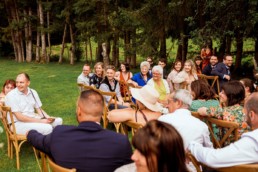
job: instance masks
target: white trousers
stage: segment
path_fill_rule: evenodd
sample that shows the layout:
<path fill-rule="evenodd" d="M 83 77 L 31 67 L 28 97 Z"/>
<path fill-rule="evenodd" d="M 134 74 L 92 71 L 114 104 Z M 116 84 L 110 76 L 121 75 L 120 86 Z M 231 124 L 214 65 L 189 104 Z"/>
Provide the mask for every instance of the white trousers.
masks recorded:
<path fill-rule="evenodd" d="M 18 134 L 20 134 L 25 135 L 28 131 L 33 130 L 35 130 L 40 133 L 44 135 L 50 134 L 52 132 L 53 128 L 57 126 L 58 125 L 62 125 L 62 118 L 58 118 L 60 117 L 54 119 L 56 120 L 52 123 L 51 124 L 39 123 L 22 122 L 20 121 L 15 122 L 16 132 Z"/>

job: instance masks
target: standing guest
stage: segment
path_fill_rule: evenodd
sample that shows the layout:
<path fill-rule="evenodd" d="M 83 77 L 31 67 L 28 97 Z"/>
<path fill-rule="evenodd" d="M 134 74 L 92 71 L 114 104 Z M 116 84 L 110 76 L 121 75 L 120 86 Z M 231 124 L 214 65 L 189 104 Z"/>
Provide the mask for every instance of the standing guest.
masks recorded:
<path fill-rule="evenodd" d="M 149 121 L 153 119 L 156 119 L 161 116 L 162 106 L 158 103 L 159 93 L 152 87 L 148 85 L 146 85 L 140 88 L 131 88 L 131 91 L 132 95 L 136 100 L 136 109 L 131 108 L 111 110 L 108 114 L 108 120 L 114 123 L 129 121 L 133 121 L 141 124 L 144 125 Z"/>
<path fill-rule="evenodd" d="M 197 160 L 198 161 L 206 165 L 214 168 L 227 167 L 239 165 L 244 164 L 258 163 L 258 108 L 257 103 L 258 105 L 258 93 L 252 93 L 247 99 L 244 107 L 245 119 L 247 123 L 253 130 L 253 131 L 245 133 L 241 136 L 241 139 L 223 148 L 219 149 L 205 148 L 200 144 L 192 141 L 188 147 L 188 150 L 192 153 Z M 257 171 L 257 168 L 252 170 Z"/>
<path fill-rule="evenodd" d="M 186 149 L 189 143 L 189 142 L 194 140 L 207 147 L 212 147 L 212 143 L 211 143 L 209 135 L 209 131 L 207 125 L 199 119 L 192 116 L 190 111 L 189 110 L 190 107 L 192 102 L 192 98 L 191 94 L 188 90 L 180 89 L 169 95 L 167 108 L 168 106 L 169 113 L 161 116 L 158 120 L 168 123 L 175 127 L 182 137 L 184 141 L 184 146 Z"/>
<path fill-rule="evenodd" d="M 202 80 L 196 80 L 191 83 L 191 90 L 193 98 L 193 99 L 192 103 L 190 107 L 190 111 L 197 111 L 199 108 L 204 107 L 210 108 L 211 107 L 219 107 L 219 102 L 215 97 L 216 95 L 213 89 L 207 82 L 208 81 Z"/>
<path fill-rule="evenodd" d="M 178 60 L 176 60 L 173 65 L 173 67 L 167 78 L 167 81 L 169 85 L 170 90 L 170 94 L 171 93 L 176 90 L 179 89 L 179 86 L 178 84 L 176 85 L 175 86 L 173 81 L 174 79 L 177 75 L 182 69 L 182 61 Z M 178 87 L 176 87 L 177 85 Z"/>
<path fill-rule="evenodd" d="M 167 94 L 168 96 L 170 92 L 169 87 L 169 86 L 166 80 L 162 78 L 163 72 L 163 68 L 159 65 L 153 67 L 152 72 L 153 77 L 147 83 L 147 85 L 149 85 L 155 89 L 159 94 L 159 103 L 166 104 L 167 102 Z"/>
<path fill-rule="evenodd" d="M 240 136 L 245 132 L 249 131 L 250 129 L 247 125 L 247 124 L 244 120 L 243 108 L 241 104 L 245 97 L 245 91 L 243 85 L 238 81 L 232 81 L 225 83 L 222 87 L 221 91 L 219 95 L 220 105 L 221 103 L 222 107 L 212 107 L 208 108 L 204 107 L 198 109 L 199 114 L 204 116 L 208 116 L 219 119 L 227 121 L 235 122 L 239 124 L 238 135 L 239 136 Z M 217 138 L 221 138 L 216 128 L 215 129 L 215 133 L 217 136 Z M 230 139 L 225 143 L 228 144 L 232 141 L 233 137 L 234 136 L 230 136 Z"/>
<path fill-rule="evenodd" d="M 135 148 L 135 150 L 131 158 L 135 162 L 132 164 L 126 165 L 116 170 L 115 172 L 136 172 L 134 171 L 141 172 L 187 172 L 188 170 L 185 163 L 186 159 L 183 145 L 183 141 L 180 135 L 176 129 L 170 125 L 156 120 L 152 120 L 145 126 L 137 131 L 132 140 L 132 143 Z"/>
<path fill-rule="evenodd" d="M 142 70 L 138 73 L 134 74 L 132 78 L 129 81 L 128 79 L 128 83 L 132 83 L 135 87 L 139 86 L 143 86 L 147 84 L 147 80 L 148 82 L 152 77 L 153 76 L 149 73 L 150 65 L 147 61 L 142 61 L 144 62 L 141 62 L 140 66 L 140 70 Z"/>
<path fill-rule="evenodd" d="M 245 99 L 251 95 L 251 92 L 252 94 L 255 90 L 254 83 L 251 79 L 248 78 L 244 78 L 239 81 L 243 84 L 243 85 L 245 89 Z"/>
<path fill-rule="evenodd" d="M 90 85 L 90 77 L 92 76 L 91 69 L 89 64 L 84 64 L 82 73 L 79 75 L 77 79 L 77 83 L 80 83 L 86 85 Z"/>
<path fill-rule="evenodd" d="M 124 95 L 124 92 L 125 94 L 127 90 L 127 86 L 126 84 L 129 79 L 133 76 L 131 72 L 130 73 L 130 68 L 128 63 L 126 63 L 122 62 L 120 66 L 120 71 L 116 72 L 115 77 L 116 80 L 119 81 L 120 86 L 120 90 L 121 94 L 123 97 L 127 95 Z"/>
<path fill-rule="evenodd" d="M 210 60 L 210 64 L 206 65 L 204 69 L 203 67 L 202 73 L 205 75 L 210 76 L 212 75 L 212 70 L 215 70 L 215 68 L 218 62 L 218 60 L 217 56 L 213 56 L 215 55 L 211 56 Z"/>
<path fill-rule="evenodd" d="M 79 124 L 78 126 L 66 126 L 64 125 L 56 127 L 51 134 L 45 136 L 34 130 L 28 131 L 27 140 L 36 148 L 52 157 L 57 164 L 67 168 L 74 168 L 78 171 L 97 172 L 112 172 L 120 166 L 131 162 L 130 157 L 132 153 L 131 147 L 127 137 L 109 130 L 106 130 L 101 127 L 100 122 L 102 116 L 104 105 L 103 95 L 93 90 L 82 91 L 77 102 L 76 118 Z"/>
<path fill-rule="evenodd" d="M 104 78 L 104 64 L 101 62 L 97 62 L 94 66 L 94 73 L 90 78 L 90 84 L 91 86 L 95 86 L 98 89 L 99 88 L 101 83 Z"/>
<path fill-rule="evenodd" d="M 30 88 L 29 89 L 30 82 L 30 78 L 28 74 L 26 73 L 19 73 L 16 79 L 16 85 L 17 87 L 8 93 L 6 97 L 6 101 L 5 104 L 10 107 L 14 115 L 14 120 L 17 134 L 25 135 L 29 130 L 35 130 L 44 135 L 51 133 L 53 129 L 53 127 L 55 127 L 62 124 L 62 119 L 60 118 L 55 118 L 51 117 L 41 108 L 42 104 L 40 99 L 36 91 Z M 8 122 L 11 123 L 10 119 L 8 117 Z M 35 112 L 36 109 L 37 115 Z"/>
<path fill-rule="evenodd" d="M 5 98 L 8 93 L 15 88 L 16 88 L 16 82 L 12 79 L 8 79 L 8 81 L 7 79 L 3 85 L 2 90 L 0 94 L 0 105 L 4 105 L 5 103 Z"/>
<path fill-rule="evenodd" d="M 213 69 L 211 73 L 211 74 L 217 76 L 219 76 L 219 80 L 220 88 L 221 88 L 223 84 L 231 80 L 231 76 L 230 67 L 232 66 L 233 60 L 232 56 L 228 55 L 224 55 L 223 60 L 223 62 L 217 64 L 214 71 Z"/>
<path fill-rule="evenodd" d="M 194 60 L 197 74 L 202 74 L 202 59 L 199 55 L 197 56 L 196 56 Z"/>
<path fill-rule="evenodd" d="M 118 99 L 117 103 L 118 107 L 118 109 L 126 108 L 130 106 L 130 104 L 129 103 L 125 103 L 121 95 L 119 82 L 113 77 L 115 77 L 115 73 L 116 71 L 114 66 L 112 65 L 110 65 L 106 67 L 106 75 L 99 88 L 101 90 L 105 92 L 115 92 L 116 94 L 116 98 Z M 110 103 L 111 103 L 110 109 L 114 109 L 115 107 L 115 101 L 113 98 Z M 111 97 L 109 96 L 104 96 L 106 104 L 107 103 L 110 101 Z"/>
<path fill-rule="evenodd" d="M 193 80 L 198 80 L 198 78 L 195 67 L 194 62 L 191 60 L 186 60 L 184 65 L 184 69 L 180 72 L 178 74 L 173 81 L 176 86 L 177 84 L 176 88 L 177 87 L 185 89 L 188 89 L 190 91 L 191 89 L 190 84 L 191 86 L 191 82 L 195 81 Z"/>
<path fill-rule="evenodd" d="M 165 58 L 160 58 L 158 64 L 160 66 L 163 68 L 163 79 L 167 79 L 168 73 L 166 69 L 167 62 Z"/>
<path fill-rule="evenodd" d="M 203 69 L 209 64 L 210 58 L 212 54 L 212 53 L 211 49 L 207 46 L 203 47 L 205 48 L 202 48 L 201 52 L 202 64 L 202 69 Z"/>

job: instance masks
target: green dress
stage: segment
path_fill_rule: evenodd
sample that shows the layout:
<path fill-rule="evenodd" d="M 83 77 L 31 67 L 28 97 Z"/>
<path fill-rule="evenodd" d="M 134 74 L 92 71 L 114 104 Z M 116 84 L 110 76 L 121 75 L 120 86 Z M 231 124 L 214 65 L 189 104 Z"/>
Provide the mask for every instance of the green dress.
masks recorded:
<path fill-rule="evenodd" d="M 211 107 L 219 107 L 219 101 L 214 99 L 209 99 L 211 100 L 193 100 L 191 105 L 190 110 L 191 111 L 197 112 L 198 109 L 202 107 L 210 108 Z"/>

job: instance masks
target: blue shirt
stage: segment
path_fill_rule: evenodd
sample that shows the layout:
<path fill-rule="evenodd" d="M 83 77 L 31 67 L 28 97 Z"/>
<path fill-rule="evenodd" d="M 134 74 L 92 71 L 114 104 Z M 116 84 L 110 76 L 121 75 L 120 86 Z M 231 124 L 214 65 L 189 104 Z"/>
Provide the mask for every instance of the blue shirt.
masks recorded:
<path fill-rule="evenodd" d="M 142 76 L 141 72 L 134 74 L 132 78 L 130 79 L 132 80 L 138 84 L 140 86 L 145 86 L 147 83 L 152 77 L 152 75 L 148 74 L 147 75 L 147 81 L 144 80 Z"/>

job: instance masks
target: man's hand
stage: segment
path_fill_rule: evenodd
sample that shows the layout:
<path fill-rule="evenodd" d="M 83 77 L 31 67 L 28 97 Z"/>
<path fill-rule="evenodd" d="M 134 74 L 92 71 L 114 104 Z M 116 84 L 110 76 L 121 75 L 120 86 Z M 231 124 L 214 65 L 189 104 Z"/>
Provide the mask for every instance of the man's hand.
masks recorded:
<path fill-rule="evenodd" d="M 229 75 L 225 75 L 224 77 L 225 79 L 230 80 L 230 76 Z"/>
<path fill-rule="evenodd" d="M 49 124 L 53 122 L 54 121 L 52 121 L 48 119 L 40 119 L 40 123 L 44 123 Z"/>

